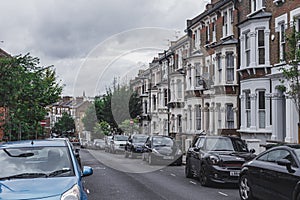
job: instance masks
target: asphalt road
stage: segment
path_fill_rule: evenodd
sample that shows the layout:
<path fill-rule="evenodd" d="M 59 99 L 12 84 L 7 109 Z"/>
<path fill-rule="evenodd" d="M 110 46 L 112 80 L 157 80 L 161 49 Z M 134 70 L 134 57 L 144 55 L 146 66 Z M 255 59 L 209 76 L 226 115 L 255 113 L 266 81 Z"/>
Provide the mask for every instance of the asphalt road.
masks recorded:
<path fill-rule="evenodd" d="M 166 167 L 160 166 L 149 166 L 140 159 L 127 159 L 121 154 L 114 155 L 116 154 L 105 153 L 104 151 L 90 150 L 83 149 L 80 153 L 83 165 L 91 166 L 94 170 L 94 175 L 84 178 L 85 186 L 88 193 L 89 200 L 125 200 L 129 199 L 140 200 L 180 200 L 187 199 L 191 200 L 195 199 L 200 200 L 239 200 L 238 189 L 233 186 L 227 187 L 221 186 L 217 186 L 213 188 L 206 187 L 202 187 L 197 179 L 186 179 L 184 173 L 184 166 L 170 166 Z"/>

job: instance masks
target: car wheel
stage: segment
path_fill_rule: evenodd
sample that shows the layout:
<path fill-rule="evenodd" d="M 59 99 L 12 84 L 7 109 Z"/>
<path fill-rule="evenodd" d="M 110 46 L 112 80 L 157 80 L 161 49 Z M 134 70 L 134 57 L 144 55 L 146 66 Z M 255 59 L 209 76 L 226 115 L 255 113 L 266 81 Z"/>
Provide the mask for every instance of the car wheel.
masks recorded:
<path fill-rule="evenodd" d="M 200 169 L 199 176 L 199 180 L 201 185 L 204 186 L 210 186 L 210 182 L 208 178 L 206 167 L 205 165 L 202 165 Z"/>
<path fill-rule="evenodd" d="M 185 174 L 186 178 L 192 178 L 193 176 L 192 171 L 191 173 L 190 163 L 188 159 L 185 167 Z"/>
<path fill-rule="evenodd" d="M 243 200 L 252 200 L 254 199 L 252 193 L 251 188 L 249 184 L 249 181 L 246 175 L 244 175 L 240 178 L 239 185 L 239 190 L 240 198 Z"/>

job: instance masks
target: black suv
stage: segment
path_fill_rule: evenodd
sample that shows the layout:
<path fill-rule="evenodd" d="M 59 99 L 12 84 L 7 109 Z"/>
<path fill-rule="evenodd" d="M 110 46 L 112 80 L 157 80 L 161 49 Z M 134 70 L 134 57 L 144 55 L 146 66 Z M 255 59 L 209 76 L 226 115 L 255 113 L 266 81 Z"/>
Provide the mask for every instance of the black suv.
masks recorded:
<path fill-rule="evenodd" d="M 201 185 L 206 186 L 210 185 L 213 183 L 232 183 L 237 184 L 241 168 L 245 161 L 251 160 L 256 156 L 254 155 L 255 149 L 249 151 L 245 142 L 238 137 L 232 136 L 205 136 L 201 135 L 196 137 L 193 142 L 187 153 L 186 159 L 186 163 L 185 172 L 187 178 L 191 178 L 195 176 L 199 177 Z"/>
<path fill-rule="evenodd" d="M 128 139 L 125 146 L 125 158 L 129 157 L 129 154 L 131 158 L 135 158 L 139 155 L 141 155 L 143 151 L 143 146 L 146 141 L 148 137 L 149 136 L 144 135 L 140 135 L 136 134 L 137 135 L 130 135 Z"/>

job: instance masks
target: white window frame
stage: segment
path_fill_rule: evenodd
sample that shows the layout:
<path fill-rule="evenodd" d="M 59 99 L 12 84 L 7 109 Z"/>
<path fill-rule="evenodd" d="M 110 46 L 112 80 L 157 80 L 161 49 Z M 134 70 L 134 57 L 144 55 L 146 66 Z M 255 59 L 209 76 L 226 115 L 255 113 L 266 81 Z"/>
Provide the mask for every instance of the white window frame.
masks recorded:
<path fill-rule="evenodd" d="M 234 59 L 235 61 L 234 56 L 234 52 L 230 51 L 231 52 L 226 52 L 226 60 L 225 58 L 226 62 L 226 82 L 229 83 L 233 83 L 234 81 Z"/>
<path fill-rule="evenodd" d="M 181 102 L 183 94 L 181 93 L 183 93 L 183 89 L 182 80 L 181 79 L 177 79 L 177 83 L 176 81 L 177 85 L 177 96 L 178 100 L 180 100 Z"/>
<path fill-rule="evenodd" d="M 212 25 L 212 42 L 216 42 L 216 28 L 217 28 L 216 24 L 216 20 L 217 19 L 213 18 Z"/>
<path fill-rule="evenodd" d="M 297 8 L 291 11 L 290 14 L 290 26 L 293 27 L 291 26 L 295 25 L 296 31 L 299 32 L 300 32 L 300 7 L 298 8 Z M 298 48 L 300 48 L 300 39 L 298 42 Z"/>
<path fill-rule="evenodd" d="M 201 119 L 202 121 L 201 116 L 201 105 L 195 105 L 195 116 L 196 126 L 196 130 L 201 130 Z"/>
<path fill-rule="evenodd" d="M 245 66 L 248 67 L 250 66 L 251 60 L 251 45 L 250 36 L 250 32 L 247 32 L 243 35 L 245 36 L 244 44 L 245 50 L 244 48 L 245 56 Z"/>
<path fill-rule="evenodd" d="M 216 105 L 217 112 L 217 116 L 218 128 L 221 129 L 222 125 L 222 116 L 221 109 L 221 105 L 222 104 L 218 103 Z"/>
<path fill-rule="evenodd" d="M 285 41 L 283 37 L 284 33 L 281 32 L 283 31 L 285 32 L 288 27 L 287 26 L 287 13 L 285 14 L 280 16 L 276 18 L 275 19 L 275 30 L 278 34 L 279 53 L 279 63 L 283 63 L 284 57 L 284 53 L 283 49 L 285 48 Z"/>
<path fill-rule="evenodd" d="M 265 44 L 266 46 L 265 34 L 265 30 L 263 29 L 258 29 L 257 32 L 257 49 L 258 47 L 257 52 L 257 61 L 258 65 L 265 65 L 266 61 L 266 51 Z M 262 30 L 263 31 L 262 40 L 263 44 L 264 45 L 260 44 L 260 34 L 259 34 Z M 260 51 L 263 51 L 263 58 L 264 58 L 262 63 L 260 63 L 261 59 L 260 60 L 260 56 L 262 56 L 260 53 L 262 52 Z"/>
<path fill-rule="evenodd" d="M 234 115 L 233 104 L 231 103 L 227 104 L 226 105 L 226 128 L 230 129 L 234 129 Z"/>
<path fill-rule="evenodd" d="M 258 112 L 258 127 L 261 129 L 265 129 L 266 127 L 266 101 L 265 97 L 266 91 L 264 90 L 258 90 L 257 92 L 258 100 L 257 102 L 258 106 L 257 104 Z M 263 97 L 259 95 L 261 94 L 263 93 Z M 261 99 L 262 98 L 264 99 Z"/>
<path fill-rule="evenodd" d="M 250 4 L 251 8 L 251 13 L 255 13 L 259 11 L 260 10 L 264 9 L 265 7 L 265 0 L 251 0 L 251 6 Z"/>
<path fill-rule="evenodd" d="M 228 15 L 228 11 L 226 9 L 223 13 L 223 37 L 227 37 L 229 35 L 228 26 L 228 17 L 229 19 Z"/>
<path fill-rule="evenodd" d="M 219 76 L 218 76 L 219 78 L 218 79 L 219 83 L 222 83 L 222 55 L 221 53 L 217 53 L 216 56 L 216 64 Z"/>
<path fill-rule="evenodd" d="M 244 91 L 245 97 L 245 104 L 246 120 L 246 127 L 249 128 L 250 128 L 251 124 L 251 98 L 250 96 L 251 92 L 250 90 L 246 90 Z"/>

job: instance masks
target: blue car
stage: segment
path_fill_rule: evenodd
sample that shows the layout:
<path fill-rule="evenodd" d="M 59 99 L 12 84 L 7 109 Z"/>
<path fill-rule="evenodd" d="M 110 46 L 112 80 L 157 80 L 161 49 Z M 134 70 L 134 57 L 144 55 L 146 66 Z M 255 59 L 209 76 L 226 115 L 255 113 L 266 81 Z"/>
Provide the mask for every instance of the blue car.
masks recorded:
<path fill-rule="evenodd" d="M 91 167 L 84 166 L 82 172 L 70 145 L 70 144 L 62 140 L 33 140 L 31 141 L 24 141 L 12 142 L 0 144 L 0 199 L 10 200 L 11 199 L 17 200 L 26 199 L 59 200 L 81 200 L 88 199 L 82 184 L 82 177 L 90 175 L 94 172 Z"/>

